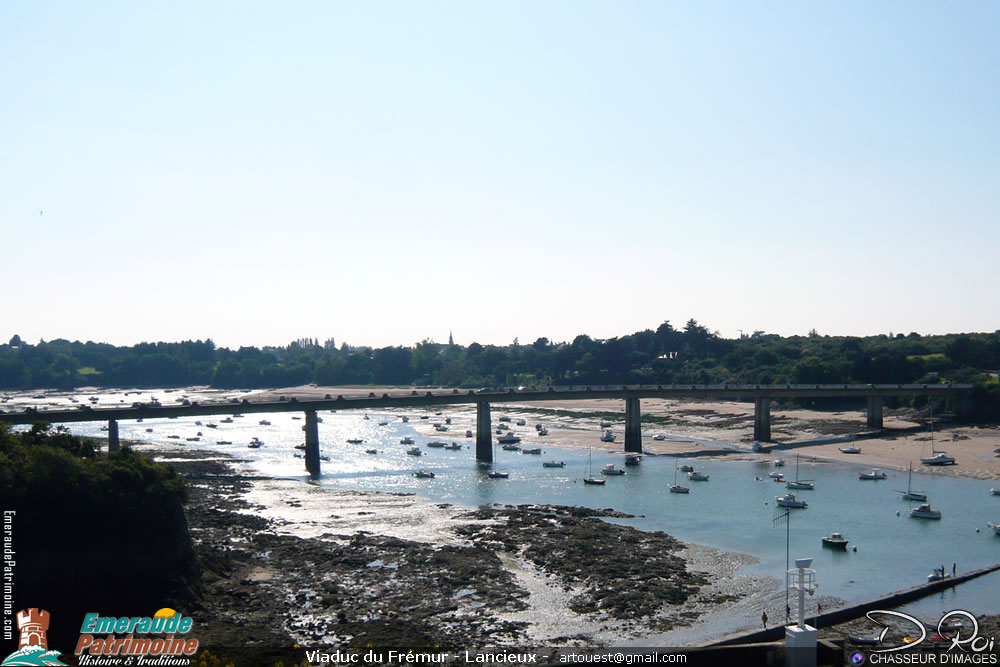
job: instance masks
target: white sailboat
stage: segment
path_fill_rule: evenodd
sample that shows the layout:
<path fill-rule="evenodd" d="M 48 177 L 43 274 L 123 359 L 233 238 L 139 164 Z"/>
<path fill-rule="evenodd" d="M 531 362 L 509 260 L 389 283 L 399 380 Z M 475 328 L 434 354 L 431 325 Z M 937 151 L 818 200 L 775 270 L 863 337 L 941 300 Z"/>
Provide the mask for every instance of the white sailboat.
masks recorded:
<path fill-rule="evenodd" d="M 786 484 L 786 488 L 791 489 L 797 489 L 814 490 L 816 485 L 810 480 L 799 480 L 799 457 L 797 454 L 796 459 L 796 479 L 793 481 L 788 481 Z"/>
<path fill-rule="evenodd" d="M 677 461 L 675 458 L 675 470 L 674 483 L 669 486 L 669 492 L 674 493 L 685 494 L 689 493 L 689 488 L 677 484 L 677 474 L 679 470 L 679 466 L 677 465 Z"/>
<path fill-rule="evenodd" d="M 935 448 L 933 425 L 933 411 L 931 411 L 930 428 L 931 450 L 931 457 L 920 458 L 923 465 L 935 466 L 952 465 L 956 465 L 956 460 L 945 452 L 938 452 Z"/>
<path fill-rule="evenodd" d="M 912 490 L 912 461 L 909 466 L 908 483 L 906 492 L 900 492 L 904 495 L 901 497 L 905 500 L 911 500 L 925 502 L 927 501 L 927 494 L 917 491 Z"/>
<path fill-rule="evenodd" d="M 592 448 L 588 448 L 588 476 L 584 480 L 584 484 L 600 485 L 604 485 L 606 480 L 602 478 L 597 478 L 593 477 L 592 472 Z"/>

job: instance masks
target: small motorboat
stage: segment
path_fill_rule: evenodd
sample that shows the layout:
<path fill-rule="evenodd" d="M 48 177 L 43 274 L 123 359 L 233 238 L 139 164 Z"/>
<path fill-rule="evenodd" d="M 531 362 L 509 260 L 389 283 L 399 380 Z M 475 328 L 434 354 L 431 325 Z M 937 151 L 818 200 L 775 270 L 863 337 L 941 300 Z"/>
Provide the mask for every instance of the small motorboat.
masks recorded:
<path fill-rule="evenodd" d="M 515 444 L 520 442 L 522 439 L 516 436 L 512 432 L 504 435 L 498 438 L 498 444 L 504 445 L 507 444 Z"/>
<path fill-rule="evenodd" d="M 689 472 L 687 476 L 689 480 L 694 481 L 709 481 L 709 475 L 699 471 L 693 471 Z"/>
<path fill-rule="evenodd" d="M 415 444 L 414 443 L 414 439 L 413 441 L 412 437 L 406 436 L 400 440 L 400 444 L 409 445 Z"/>
<path fill-rule="evenodd" d="M 994 487 L 990 489 L 991 494 L 993 495 L 1000 496 L 1000 487 Z"/>
<path fill-rule="evenodd" d="M 468 438 L 474 437 L 473 436 L 473 434 L 472 430 L 467 430 L 465 433 L 465 437 Z"/>
<path fill-rule="evenodd" d="M 614 442 L 616 436 L 610 431 L 606 431 L 600 438 L 601 442 Z"/>
<path fill-rule="evenodd" d="M 262 447 L 264 443 L 260 441 L 258 437 L 254 436 L 248 446 L 250 448 L 254 448 L 254 449 Z"/>
<path fill-rule="evenodd" d="M 521 449 L 519 445 L 515 444 L 506 444 L 501 447 L 504 451 L 518 451 Z"/>
<path fill-rule="evenodd" d="M 378 422 L 378 426 L 386 426 L 388 425 L 388 421 L 384 421 L 384 420 Z"/>
<path fill-rule="evenodd" d="M 435 478 L 435 473 L 431 471 L 425 470 L 418 470 L 413 473 L 414 477 L 419 478 Z"/>
<path fill-rule="evenodd" d="M 995 535 L 996 535 L 1000 536 L 1000 524 L 998 524 L 988 523 L 988 526 L 994 531 Z"/>
<path fill-rule="evenodd" d="M 783 467 L 785 466 L 785 462 L 784 460 L 779 458 L 775 460 L 773 464 L 774 464 L 775 467 Z"/>
<path fill-rule="evenodd" d="M 754 453 L 761 453 L 764 451 L 764 447 L 762 445 L 759 441 L 754 441 L 752 444 L 751 451 Z"/>
<path fill-rule="evenodd" d="M 200 440 L 200 436 L 193 436 L 195 437 L 190 437 L 186 438 L 186 441 L 193 442 L 201 441 Z"/>
<path fill-rule="evenodd" d="M 549 432 L 546 427 L 542 427 L 537 430 L 537 434 L 540 436 L 547 436 Z"/>
<path fill-rule="evenodd" d="M 444 446 L 444 449 L 449 450 L 460 450 L 464 447 L 456 442 L 452 442 L 452 443 Z"/>
<path fill-rule="evenodd" d="M 636 466 L 640 465 L 641 461 L 641 456 L 637 454 L 626 454 L 624 462 L 626 466 Z"/>
<path fill-rule="evenodd" d="M 218 425 L 215 423 L 210 422 L 206 424 L 206 427 L 216 429 L 214 428 L 218 428 Z"/>
<path fill-rule="evenodd" d="M 378 453 L 376 449 L 367 449 L 366 448 L 365 453 L 370 454 L 376 454 Z"/>
<path fill-rule="evenodd" d="M 233 423 L 234 421 L 232 417 L 228 417 L 226 418 L 221 420 L 221 423 Z"/>
<path fill-rule="evenodd" d="M 490 479 L 505 479 L 509 478 L 509 473 L 500 471 L 492 471 L 487 474 Z"/>
<path fill-rule="evenodd" d="M 318 458 L 322 461 L 327 462 L 331 461 L 331 459 L 330 457 L 326 455 L 323 455 Z"/>
<path fill-rule="evenodd" d="M 216 441 L 217 446 L 218 445 L 231 445 L 232 441 L 225 440 Z"/>
<path fill-rule="evenodd" d="M 849 446 L 847 447 L 838 448 L 842 453 L 849 454 L 861 454 L 861 448 L 856 446 Z"/>
<path fill-rule="evenodd" d="M 435 441 L 431 442 L 429 442 L 426 446 L 430 448 L 444 448 L 447 444 L 447 443 L 440 441 Z"/>
<path fill-rule="evenodd" d="M 360 439 L 348 439 L 346 442 L 350 444 L 362 444 L 364 440 Z"/>
<path fill-rule="evenodd" d="M 677 468 L 682 472 L 688 473 L 694 471 L 694 467 L 690 465 L 686 464 L 682 465 L 681 465 Z"/>
<path fill-rule="evenodd" d="M 653 435 L 653 440 L 660 441 L 666 440 L 666 436 L 662 434 L 658 434 L 654 436 Z"/>
<path fill-rule="evenodd" d="M 834 532 L 830 535 L 822 538 L 822 545 L 825 547 L 847 551 L 848 541 L 840 532 Z"/>
<path fill-rule="evenodd" d="M 146 428 L 145 431 L 147 433 L 152 433 L 153 431 L 153 429 L 151 428 Z"/>
<path fill-rule="evenodd" d="M 604 421 L 600 422 L 600 427 L 603 429 L 607 429 L 612 427 L 612 423 Z"/>
<path fill-rule="evenodd" d="M 927 583 L 943 580 L 951 577 L 951 575 L 945 570 L 944 565 L 938 568 L 934 568 L 931 574 L 927 575 Z"/>
<path fill-rule="evenodd" d="M 877 645 L 881 643 L 881 639 L 877 636 L 860 636 L 848 635 L 849 641 L 855 644 L 862 645 Z"/>
<path fill-rule="evenodd" d="M 915 518 L 941 520 L 941 511 L 932 509 L 929 503 L 924 503 L 916 508 L 911 508 L 909 511 L 911 518 Z"/>
<path fill-rule="evenodd" d="M 542 463 L 543 467 L 550 468 L 562 468 L 566 466 L 565 462 L 559 461 L 548 461 Z"/>
<path fill-rule="evenodd" d="M 294 446 L 294 449 L 299 450 L 305 450 L 307 446 L 304 444 L 299 444 Z"/>
<path fill-rule="evenodd" d="M 522 454 L 540 455 L 542 452 L 541 448 L 526 448 L 522 450 Z"/>
<path fill-rule="evenodd" d="M 441 424 L 437 425 L 439 426 L 435 426 L 435 430 L 439 432 L 445 432 L 449 430 L 448 426 Z"/>
<path fill-rule="evenodd" d="M 523 419 L 519 419 L 514 423 L 519 426 L 524 426 L 526 425 L 526 421 Z"/>
<path fill-rule="evenodd" d="M 418 448 L 420 447 L 412 447 L 406 451 L 407 456 L 408 455 L 417 456 L 422 456 L 422 451 Z"/>
<path fill-rule="evenodd" d="M 777 481 L 784 481 L 784 474 L 781 472 L 773 471 L 768 473 L 769 477 Z"/>
<path fill-rule="evenodd" d="M 267 420 L 260 420 L 259 423 L 259 425 L 264 426 L 270 426 L 271 424 L 271 422 Z"/>
<path fill-rule="evenodd" d="M 887 475 L 878 468 L 874 468 L 871 472 L 865 473 L 859 473 L 859 480 L 883 480 L 887 479 Z"/>
<path fill-rule="evenodd" d="M 614 475 L 612 476 L 622 475 L 626 474 L 624 470 L 616 468 L 613 463 L 610 463 L 604 466 L 603 466 L 600 472 L 604 475 Z"/>
<path fill-rule="evenodd" d="M 808 505 L 805 501 L 797 499 L 795 495 L 791 493 L 785 495 L 776 497 L 775 501 L 778 506 L 790 508 L 801 508 L 803 509 L 808 507 Z"/>
<path fill-rule="evenodd" d="M 511 418 L 508 416 L 502 416 L 498 418 L 500 422 L 511 422 Z"/>

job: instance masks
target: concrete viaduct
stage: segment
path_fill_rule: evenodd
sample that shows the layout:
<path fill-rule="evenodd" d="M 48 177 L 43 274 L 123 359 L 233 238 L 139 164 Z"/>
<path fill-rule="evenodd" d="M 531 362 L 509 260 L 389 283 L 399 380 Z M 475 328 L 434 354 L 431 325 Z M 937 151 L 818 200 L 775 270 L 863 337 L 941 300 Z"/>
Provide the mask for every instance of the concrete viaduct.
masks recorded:
<path fill-rule="evenodd" d="M 754 401 L 754 440 L 771 440 L 770 402 L 778 399 L 867 398 L 867 426 L 879 430 L 883 425 L 883 400 L 887 397 L 905 397 L 922 396 L 947 399 L 958 413 L 967 412 L 970 406 L 972 384 L 880 385 L 659 385 L 546 387 L 542 389 L 481 391 L 428 391 L 377 395 L 373 392 L 366 397 L 328 397 L 317 400 L 284 400 L 252 403 L 248 400 L 171 406 L 156 404 L 134 404 L 130 407 L 98 408 L 83 406 L 68 410 L 40 410 L 29 408 L 21 412 L 0 413 L 0 423 L 14 425 L 41 422 L 55 423 L 108 421 L 109 451 L 119 450 L 118 420 L 203 416 L 243 413 L 305 412 L 305 461 L 307 472 L 317 477 L 320 472 L 320 460 L 317 410 L 363 410 L 413 408 L 476 403 L 476 459 L 490 464 L 493 460 L 490 408 L 492 403 L 519 403 L 549 401 L 620 399 L 625 401 L 625 451 L 641 453 L 641 399 L 704 399 Z"/>

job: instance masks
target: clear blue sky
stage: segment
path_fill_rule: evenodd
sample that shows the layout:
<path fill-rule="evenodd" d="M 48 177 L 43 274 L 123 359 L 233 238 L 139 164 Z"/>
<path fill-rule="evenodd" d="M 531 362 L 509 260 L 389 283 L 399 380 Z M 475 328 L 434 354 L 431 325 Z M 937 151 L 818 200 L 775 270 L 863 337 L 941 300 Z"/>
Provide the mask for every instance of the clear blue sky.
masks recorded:
<path fill-rule="evenodd" d="M 0 338 L 97 340 L 118 343 L 210 337 L 223 346 L 282 344 L 303 336 L 379 346 L 455 336 L 457 343 L 615 336 L 693 318 L 726 336 L 756 329 L 783 334 L 990 331 L 1000 328 L 1000 6 L 993 2 L 363 2 L 6 2 L 0 3 L 0 156 L 3 310 Z"/>

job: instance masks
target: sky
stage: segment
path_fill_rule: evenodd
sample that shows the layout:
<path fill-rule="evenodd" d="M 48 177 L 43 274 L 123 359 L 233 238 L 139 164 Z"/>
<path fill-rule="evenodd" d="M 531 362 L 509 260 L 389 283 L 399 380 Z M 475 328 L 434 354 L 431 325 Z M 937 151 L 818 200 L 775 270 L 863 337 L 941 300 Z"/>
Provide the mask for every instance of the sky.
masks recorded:
<path fill-rule="evenodd" d="M 219 346 L 283 345 L 302 336 L 377 347 L 453 338 L 459 344 L 614 337 L 692 318 L 726 338 L 757 330 L 784 335 L 981 332 L 1000 329 L 1000 4 L 993 2 L 691 2 L 673 1 L 293 2 L 67 2 L 12 0 L 0 4 L 0 341 L 66 338 L 123 344 L 212 338 Z"/>

